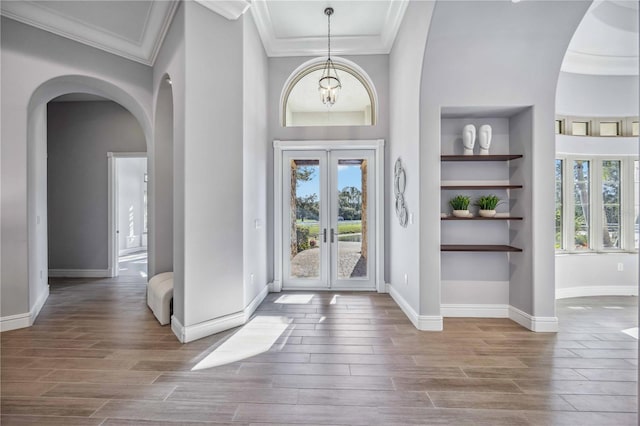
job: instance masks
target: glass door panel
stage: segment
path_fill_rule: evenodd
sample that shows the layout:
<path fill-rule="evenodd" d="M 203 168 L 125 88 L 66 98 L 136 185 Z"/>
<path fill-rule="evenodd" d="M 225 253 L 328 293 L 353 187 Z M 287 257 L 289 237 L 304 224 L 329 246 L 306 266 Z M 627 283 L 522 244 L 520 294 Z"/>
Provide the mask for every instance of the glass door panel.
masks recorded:
<path fill-rule="evenodd" d="M 349 290 L 375 290 L 375 225 L 374 156 L 374 151 L 340 151 L 284 151 L 283 156 L 283 192 L 282 216 L 283 232 L 282 237 L 283 289 L 318 289 L 327 288 Z"/>
<path fill-rule="evenodd" d="M 324 207 L 326 185 L 322 183 L 325 179 L 326 152 L 287 152 L 284 159 L 283 224 L 284 233 L 283 256 L 285 260 L 284 276 L 289 288 L 315 286 L 326 286 L 328 282 L 326 270 L 326 250 L 324 242 L 326 234 Z"/>
<path fill-rule="evenodd" d="M 370 207 L 375 205 L 372 188 L 373 164 L 373 151 L 331 151 L 330 156 L 330 171 L 333 178 L 331 183 L 332 199 L 331 221 L 330 232 L 333 237 L 331 254 L 332 272 L 332 288 L 343 288 L 348 289 L 369 288 L 373 289 L 375 285 L 372 275 L 370 265 L 375 243 L 370 243 L 375 225 L 374 209 Z"/>

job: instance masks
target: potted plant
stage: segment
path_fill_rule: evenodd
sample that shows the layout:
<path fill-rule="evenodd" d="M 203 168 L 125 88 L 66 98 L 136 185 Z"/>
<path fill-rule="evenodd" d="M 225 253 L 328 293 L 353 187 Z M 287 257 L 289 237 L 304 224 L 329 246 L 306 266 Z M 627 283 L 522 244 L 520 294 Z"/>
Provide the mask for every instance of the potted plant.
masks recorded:
<path fill-rule="evenodd" d="M 457 217 L 470 217 L 469 207 L 470 201 L 470 197 L 465 195 L 458 195 L 451 199 L 450 198 L 449 204 L 453 211 L 453 215 Z"/>
<path fill-rule="evenodd" d="M 496 214 L 496 207 L 500 204 L 501 200 L 498 196 L 491 194 L 493 195 L 484 195 L 478 198 L 475 205 L 479 207 L 479 215 L 482 217 L 494 217 Z"/>

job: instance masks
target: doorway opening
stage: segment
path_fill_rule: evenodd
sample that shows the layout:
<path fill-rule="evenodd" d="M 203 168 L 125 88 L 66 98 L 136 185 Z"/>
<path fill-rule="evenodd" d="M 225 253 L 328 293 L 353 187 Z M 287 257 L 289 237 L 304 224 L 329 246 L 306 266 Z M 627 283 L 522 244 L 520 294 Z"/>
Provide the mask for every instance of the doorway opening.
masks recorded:
<path fill-rule="evenodd" d="M 114 264 L 112 268 L 114 276 L 132 276 L 148 278 L 148 199 L 147 184 L 148 180 L 146 155 L 137 153 L 110 153 L 110 201 L 112 200 L 110 211 L 112 215 L 111 228 L 111 235 L 113 252 L 112 257 Z"/>
<path fill-rule="evenodd" d="M 344 290 L 383 291 L 382 280 L 381 226 L 383 222 L 381 201 L 382 173 L 379 166 L 382 153 L 380 147 L 357 144 L 350 147 L 348 143 L 343 145 L 289 145 L 290 149 L 276 150 L 276 242 L 278 254 L 276 261 L 276 274 L 281 279 L 274 282 L 279 286 L 273 290 Z"/>

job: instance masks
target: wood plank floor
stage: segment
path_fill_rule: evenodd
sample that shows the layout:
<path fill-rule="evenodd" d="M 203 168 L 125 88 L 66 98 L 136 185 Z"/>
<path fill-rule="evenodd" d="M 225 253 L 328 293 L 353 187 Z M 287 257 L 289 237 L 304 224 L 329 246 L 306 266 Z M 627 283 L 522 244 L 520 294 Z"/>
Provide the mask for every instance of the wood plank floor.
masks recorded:
<path fill-rule="evenodd" d="M 329 424 L 434 425 L 636 425 L 637 404 L 637 340 L 620 331 L 637 325 L 636 297 L 610 297 L 567 299 L 557 302 L 562 331 L 556 334 L 532 333 L 506 319 L 445 319 L 445 332 L 418 332 L 388 295 L 347 293 L 317 293 L 306 303 L 277 303 L 283 294 L 270 294 L 255 315 L 288 317 L 290 324 L 268 352 L 220 367 L 194 371 L 190 370 L 238 331 L 233 330 L 181 346 L 167 326 L 161 328 L 145 305 L 145 283 L 131 276 L 114 280 L 59 280 L 51 285 L 51 296 L 33 327 L 1 334 L 1 425 L 184 425 L 209 423 L 243 425 Z"/>

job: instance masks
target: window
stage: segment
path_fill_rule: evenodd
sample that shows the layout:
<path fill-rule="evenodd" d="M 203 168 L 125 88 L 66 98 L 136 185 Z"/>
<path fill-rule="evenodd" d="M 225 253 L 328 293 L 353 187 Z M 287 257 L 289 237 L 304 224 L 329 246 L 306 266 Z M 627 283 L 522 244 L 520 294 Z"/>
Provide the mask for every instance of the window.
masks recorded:
<path fill-rule="evenodd" d="M 563 132 L 563 121 L 561 120 L 555 120 L 555 133 L 558 134 L 562 134 Z"/>
<path fill-rule="evenodd" d="M 587 249 L 590 247 L 590 235 L 589 231 L 590 225 L 590 200 L 589 196 L 590 190 L 589 161 L 579 160 L 573 161 L 574 179 L 574 209 L 575 207 L 574 222 L 575 227 L 574 236 L 574 247 L 576 250 Z"/>
<path fill-rule="evenodd" d="M 619 136 L 620 134 L 620 123 L 616 122 L 600 122 L 600 136 Z"/>
<path fill-rule="evenodd" d="M 589 134 L 589 123 L 587 122 L 577 121 L 573 121 L 572 124 L 572 135 L 581 136 L 588 136 Z"/>
<path fill-rule="evenodd" d="M 324 60 L 320 61 L 312 61 L 300 71 L 291 76 L 283 92 L 282 123 L 284 127 L 315 126 L 371 126 L 376 124 L 376 107 L 374 89 L 364 71 L 357 69 L 357 65 L 344 60 L 334 62 L 341 82 L 342 88 L 338 94 L 336 103 L 331 106 L 323 105 L 318 89 L 318 83 L 323 71 Z"/>
<path fill-rule="evenodd" d="M 625 250 L 630 251 L 639 249 L 640 202 L 637 195 L 640 191 L 640 164 L 636 157 L 624 156 L 615 158 L 600 156 L 579 157 L 569 155 L 555 159 L 555 250 L 566 250 L 572 252 L 586 252 L 590 251 L 605 252 Z"/>
<path fill-rule="evenodd" d="M 614 248 L 619 250 L 621 242 L 620 240 L 621 234 L 621 162 L 618 160 L 602 160 L 602 195 L 603 217 L 603 234 L 602 247 L 606 249 Z"/>
<path fill-rule="evenodd" d="M 640 134 L 640 128 L 639 123 L 638 121 L 634 121 L 633 123 L 632 121 L 632 136 L 639 136 Z"/>
<path fill-rule="evenodd" d="M 559 159 L 556 159 L 555 172 L 555 249 L 564 249 L 563 238 L 563 177 L 563 160 Z"/>

